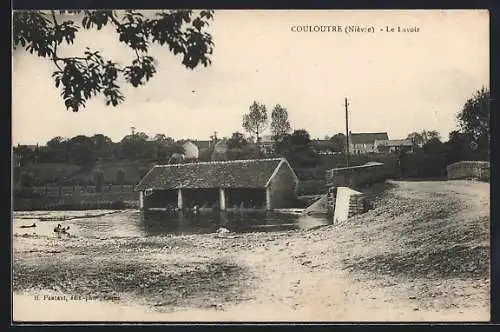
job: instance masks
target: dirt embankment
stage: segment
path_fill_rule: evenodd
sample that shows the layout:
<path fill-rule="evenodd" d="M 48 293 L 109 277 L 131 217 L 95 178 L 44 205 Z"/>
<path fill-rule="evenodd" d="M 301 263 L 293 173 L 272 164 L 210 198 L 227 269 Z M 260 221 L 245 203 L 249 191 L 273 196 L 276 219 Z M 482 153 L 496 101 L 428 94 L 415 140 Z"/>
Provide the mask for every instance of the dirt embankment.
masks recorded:
<path fill-rule="evenodd" d="M 221 238 L 214 234 L 139 238 L 114 238 L 94 239 L 70 237 L 63 241 L 51 236 L 18 236 L 14 238 L 13 277 L 15 319 L 21 319 L 174 320 L 359 320 L 375 321 L 398 320 L 489 320 L 489 184 L 461 181 L 437 182 L 394 182 L 382 193 L 375 196 L 374 209 L 343 224 L 314 230 L 270 233 L 230 234 Z M 59 300 L 44 299 L 43 295 L 60 296 Z M 85 297 L 85 301 L 71 299 L 71 294 Z M 34 301 L 34 295 L 42 296 L 42 300 Z M 58 308 L 43 311 L 39 308 Z"/>

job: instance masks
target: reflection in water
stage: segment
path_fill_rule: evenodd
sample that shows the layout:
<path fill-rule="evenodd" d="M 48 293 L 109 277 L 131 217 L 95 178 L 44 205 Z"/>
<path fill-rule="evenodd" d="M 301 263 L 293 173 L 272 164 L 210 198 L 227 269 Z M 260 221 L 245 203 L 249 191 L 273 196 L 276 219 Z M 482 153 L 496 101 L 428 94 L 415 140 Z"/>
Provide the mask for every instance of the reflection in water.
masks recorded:
<path fill-rule="evenodd" d="M 142 212 L 129 210 L 114 214 L 99 216 L 90 216 L 86 218 L 81 218 L 54 222 L 39 220 L 39 215 L 33 213 L 32 215 L 22 214 L 15 214 L 14 220 L 16 232 L 21 232 L 20 225 L 36 222 L 37 226 L 33 231 L 40 235 L 44 234 L 51 235 L 53 226 L 58 223 L 64 226 L 71 225 L 71 234 L 80 237 L 117 237 L 163 235 L 172 234 L 213 233 L 220 227 L 226 228 L 233 232 L 260 232 L 283 231 L 298 229 L 306 229 L 327 224 L 329 220 L 326 216 L 315 216 L 284 214 L 265 212 L 232 212 L 188 213 L 170 214 L 158 211 L 152 211 Z M 64 217 L 70 217 L 75 215 L 75 211 L 64 211 Z M 52 215 L 51 211 L 43 216 Z M 60 210 L 56 214 L 61 215 Z"/>
<path fill-rule="evenodd" d="M 309 228 L 327 224 L 329 220 L 325 217 L 315 217 L 303 215 L 282 214 L 267 212 L 251 212 L 239 213 L 217 212 L 198 214 L 182 213 L 175 215 L 169 215 L 163 212 L 154 211 L 148 211 L 141 214 L 141 225 L 146 233 L 155 235 L 169 233 L 211 233 L 216 231 L 220 227 L 226 228 L 233 232 L 255 232 L 262 231 L 266 232 L 273 231 L 284 231 L 298 229 Z"/>

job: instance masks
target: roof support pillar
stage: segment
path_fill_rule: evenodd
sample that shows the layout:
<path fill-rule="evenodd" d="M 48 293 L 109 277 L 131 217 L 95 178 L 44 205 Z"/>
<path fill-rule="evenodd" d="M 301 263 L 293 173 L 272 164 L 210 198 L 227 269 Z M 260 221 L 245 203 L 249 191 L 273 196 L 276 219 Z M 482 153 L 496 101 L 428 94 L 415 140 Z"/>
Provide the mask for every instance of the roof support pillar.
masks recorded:
<path fill-rule="evenodd" d="M 267 210 L 271 210 L 271 195 L 270 188 L 268 187 L 266 187 L 266 208 Z"/>
<path fill-rule="evenodd" d="M 139 206 L 140 210 L 143 210 L 144 208 L 144 191 L 141 190 L 139 193 Z"/>
<path fill-rule="evenodd" d="M 225 189 L 223 188 L 219 188 L 219 204 L 221 212 L 226 210 L 226 206 Z"/>
<path fill-rule="evenodd" d="M 183 194 L 181 189 L 179 188 L 177 192 L 178 196 L 178 208 L 182 210 L 183 206 Z"/>

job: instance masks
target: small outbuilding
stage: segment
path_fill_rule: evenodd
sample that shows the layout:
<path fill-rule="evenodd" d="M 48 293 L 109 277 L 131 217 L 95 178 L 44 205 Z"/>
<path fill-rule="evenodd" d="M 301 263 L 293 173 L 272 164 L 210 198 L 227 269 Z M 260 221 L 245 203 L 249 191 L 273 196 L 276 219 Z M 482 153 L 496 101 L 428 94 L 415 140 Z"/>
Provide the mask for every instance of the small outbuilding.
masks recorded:
<path fill-rule="evenodd" d="M 194 207 L 203 208 L 216 208 L 222 210 L 234 208 L 276 209 L 293 207 L 299 182 L 298 178 L 287 160 L 283 158 L 268 159 L 223 161 L 167 165 L 158 165 L 152 168 L 136 186 L 136 190 L 140 192 L 140 209 L 145 210 L 149 209 L 176 208 L 182 209 Z"/>

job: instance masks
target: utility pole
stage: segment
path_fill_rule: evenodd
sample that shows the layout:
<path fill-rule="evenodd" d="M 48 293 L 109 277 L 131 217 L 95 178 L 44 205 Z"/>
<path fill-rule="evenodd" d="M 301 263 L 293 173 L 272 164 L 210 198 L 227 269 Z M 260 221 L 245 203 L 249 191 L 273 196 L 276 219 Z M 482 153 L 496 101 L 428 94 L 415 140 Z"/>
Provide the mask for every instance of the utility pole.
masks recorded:
<path fill-rule="evenodd" d="M 348 118 L 348 100 L 349 99 L 345 98 L 345 108 L 346 126 L 346 167 L 350 166 L 349 165 L 349 137 Z"/>

